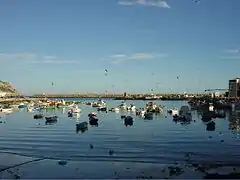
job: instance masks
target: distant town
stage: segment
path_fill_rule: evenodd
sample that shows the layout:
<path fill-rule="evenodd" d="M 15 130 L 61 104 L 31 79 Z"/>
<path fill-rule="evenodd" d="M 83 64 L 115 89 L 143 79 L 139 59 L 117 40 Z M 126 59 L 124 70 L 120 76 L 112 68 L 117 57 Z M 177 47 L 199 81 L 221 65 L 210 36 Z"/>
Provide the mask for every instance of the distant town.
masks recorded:
<path fill-rule="evenodd" d="M 230 80 L 229 81 L 229 88 L 227 89 L 206 89 L 205 88 L 204 93 L 166 93 L 157 93 L 135 94 L 130 93 L 132 94 L 126 92 L 122 94 L 108 93 L 97 94 L 95 93 L 86 93 L 64 94 L 48 94 L 46 93 L 38 94 L 31 96 L 24 96 L 19 93 L 16 93 L 16 91 L 14 88 L 10 87 L 9 83 L 5 82 L 4 87 L 7 83 L 8 89 L 11 89 L 10 93 L 7 91 L 0 91 L 0 97 L 4 98 L 11 97 L 19 97 L 40 98 L 110 98 L 118 100 L 125 100 L 129 99 L 134 100 L 153 100 L 157 99 L 166 100 L 179 100 L 190 99 L 194 97 L 196 98 L 206 96 L 218 98 L 240 98 L 240 78 L 235 78 Z"/>

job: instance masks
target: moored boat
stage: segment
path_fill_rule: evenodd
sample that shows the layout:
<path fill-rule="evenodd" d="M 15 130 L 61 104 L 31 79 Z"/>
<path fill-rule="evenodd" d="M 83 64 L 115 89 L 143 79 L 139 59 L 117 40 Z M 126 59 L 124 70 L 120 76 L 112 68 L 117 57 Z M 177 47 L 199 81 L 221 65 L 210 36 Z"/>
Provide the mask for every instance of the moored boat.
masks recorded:
<path fill-rule="evenodd" d="M 59 116 L 53 115 L 55 116 L 49 116 L 45 117 L 46 121 L 57 121 L 58 117 Z"/>
<path fill-rule="evenodd" d="M 19 110 L 21 108 L 26 108 L 27 107 L 24 103 L 20 103 L 18 106 Z"/>
<path fill-rule="evenodd" d="M 45 116 L 42 114 L 35 114 L 33 118 L 36 119 L 41 119 Z"/>
<path fill-rule="evenodd" d="M 3 108 L 1 109 L 0 107 L 0 112 L 5 114 L 9 114 L 13 112 L 12 108 Z"/>

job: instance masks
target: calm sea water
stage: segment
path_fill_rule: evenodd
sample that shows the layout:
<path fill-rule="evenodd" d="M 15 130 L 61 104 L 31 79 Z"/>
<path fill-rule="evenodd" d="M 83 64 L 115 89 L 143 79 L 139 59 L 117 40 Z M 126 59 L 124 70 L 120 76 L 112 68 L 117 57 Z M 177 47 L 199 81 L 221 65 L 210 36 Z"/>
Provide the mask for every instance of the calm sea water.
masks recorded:
<path fill-rule="evenodd" d="M 165 106 L 164 114 L 155 116 L 153 120 L 145 120 L 132 114 L 134 118 L 134 124 L 130 127 L 125 126 L 120 116 L 129 113 L 117 113 L 113 112 L 105 113 L 98 113 L 99 123 L 99 127 L 89 126 L 85 133 L 76 132 L 76 120 L 67 117 L 67 109 L 61 109 L 54 111 L 59 117 L 58 123 L 51 125 L 45 125 L 45 119 L 36 120 L 32 119 L 34 114 L 24 111 L 19 111 L 6 116 L 3 120 L 7 122 L 0 124 L 0 151 L 4 151 L 34 157 L 44 157 L 52 159 L 66 159 L 76 161 L 109 161 L 138 162 L 163 163 L 186 162 L 186 154 L 191 153 L 193 161 L 200 162 L 219 162 L 225 164 L 237 164 L 240 158 L 240 153 L 239 149 L 240 141 L 237 131 L 237 124 L 228 116 L 224 119 L 216 119 L 216 131 L 206 131 L 206 124 L 202 122 L 200 117 L 197 112 L 192 111 L 194 121 L 189 124 L 181 124 L 173 122 L 172 117 L 166 113 L 166 109 L 174 107 L 180 107 L 188 103 L 184 101 L 156 101 L 157 104 L 161 104 Z M 79 105 L 82 111 L 79 121 L 88 121 L 87 114 L 97 110 L 93 108 L 85 105 Z M 128 104 L 133 103 L 138 107 L 144 107 L 147 101 L 127 101 Z M 106 100 L 109 107 L 116 107 L 121 101 Z M 113 155 L 109 155 L 109 150 L 114 151 Z M 91 143 L 93 145 L 93 149 L 88 148 Z M 232 131 L 230 127 L 234 127 Z M 54 112 L 47 112 L 50 114 Z"/>

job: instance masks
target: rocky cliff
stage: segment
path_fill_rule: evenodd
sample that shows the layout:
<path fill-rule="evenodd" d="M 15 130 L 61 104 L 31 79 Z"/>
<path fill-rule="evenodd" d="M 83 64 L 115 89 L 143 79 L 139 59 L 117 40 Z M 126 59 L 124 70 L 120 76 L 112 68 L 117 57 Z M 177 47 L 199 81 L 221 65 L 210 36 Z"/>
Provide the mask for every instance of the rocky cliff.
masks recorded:
<path fill-rule="evenodd" d="M 19 95 L 19 92 L 8 82 L 4 82 L 0 80 L 0 93 L 3 92 L 4 93 L 5 92 L 8 94 L 6 95 L 11 95 L 16 96 L 14 95 Z"/>

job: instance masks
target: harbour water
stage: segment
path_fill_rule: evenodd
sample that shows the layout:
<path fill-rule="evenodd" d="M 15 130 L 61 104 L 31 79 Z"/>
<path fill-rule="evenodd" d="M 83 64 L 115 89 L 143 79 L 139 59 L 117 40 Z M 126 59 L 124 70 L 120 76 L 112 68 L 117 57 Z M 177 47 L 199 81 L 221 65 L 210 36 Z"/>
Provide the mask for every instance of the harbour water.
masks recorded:
<path fill-rule="evenodd" d="M 159 115 L 155 115 L 153 120 L 145 120 L 128 112 L 122 112 L 118 113 L 112 112 L 105 113 L 105 112 L 98 113 L 99 123 L 98 127 L 94 126 L 88 126 L 88 130 L 84 132 L 76 132 L 76 119 L 67 118 L 67 109 L 49 110 L 48 115 L 53 113 L 59 116 L 58 122 L 51 125 L 45 125 L 45 119 L 33 119 L 34 113 L 27 112 L 23 110 L 8 115 L 0 120 L 6 122 L 0 124 L 0 153 L 8 153 L 27 157 L 40 158 L 51 160 L 65 160 L 74 162 L 99 163 L 108 163 L 112 162 L 119 163 L 129 163 L 136 167 L 139 163 L 151 168 L 152 164 L 191 164 L 189 163 L 208 164 L 215 163 L 230 166 L 238 166 L 240 157 L 240 136 L 238 135 L 239 125 L 227 114 L 226 118 L 215 119 L 216 127 L 215 131 L 206 131 L 206 124 L 202 122 L 201 117 L 196 111 L 192 111 L 193 121 L 188 124 L 174 123 L 172 116 L 167 114 L 167 109 L 174 107 L 180 108 L 183 105 L 187 105 L 187 101 L 156 101 L 156 103 L 165 106 L 164 114 Z M 88 113 L 92 112 L 97 110 L 90 106 L 84 105 L 79 105 L 82 111 L 79 121 L 88 121 Z M 134 125 L 126 127 L 120 116 L 130 114 L 134 119 Z M 126 101 L 127 104 L 133 103 L 137 107 L 144 107 L 147 101 Z M 121 101 L 106 100 L 108 107 L 115 107 L 121 103 Z M 101 174 L 105 173 L 99 168 L 98 177 L 111 178 Z M 83 99 L 74 99 L 77 101 L 83 101 Z M 112 154 L 108 153 L 112 150 Z"/>

